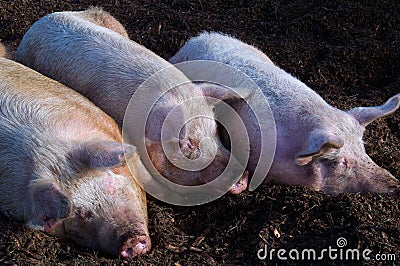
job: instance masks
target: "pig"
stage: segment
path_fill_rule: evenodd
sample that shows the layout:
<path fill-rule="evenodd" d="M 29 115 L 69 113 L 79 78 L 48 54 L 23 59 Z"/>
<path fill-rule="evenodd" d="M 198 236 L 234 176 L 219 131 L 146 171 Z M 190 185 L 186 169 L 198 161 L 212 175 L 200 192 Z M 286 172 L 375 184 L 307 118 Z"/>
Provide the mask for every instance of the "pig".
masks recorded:
<path fill-rule="evenodd" d="M 230 159 L 238 166 L 227 175 L 233 180 L 227 190 L 236 195 L 246 189 L 248 172 L 238 171 L 243 168 L 239 163 L 221 143 L 217 136 L 213 110 L 215 104 L 213 100 L 218 86 L 213 84 L 193 84 L 179 71 L 168 62 L 144 47 L 127 38 L 106 23 L 100 23 L 92 17 L 102 17 L 101 21 L 116 21 L 107 13 L 94 9 L 80 12 L 56 12 L 43 17 L 32 26 L 25 35 L 15 54 L 16 60 L 64 84 L 85 96 L 116 120 L 117 124 L 122 127 L 125 113 L 130 100 L 141 84 L 157 72 L 167 69 L 172 69 L 173 74 L 162 79 L 169 85 L 176 79 L 187 82 L 164 93 L 155 104 L 147 120 L 145 138 L 146 150 L 143 150 L 137 140 L 133 144 L 138 147 L 141 158 L 147 154 L 156 170 L 165 178 L 176 184 L 187 186 L 195 186 L 208 183 L 220 176 Z M 172 129 L 168 130 L 161 140 L 161 128 L 166 117 L 177 106 L 177 121 L 189 117 L 184 125 L 169 125 Z M 192 172 L 175 164 L 180 158 L 193 160 L 200 159 L 205 162 L 211 162 L 208 166 Z M 180 147 L 173 155 L 179 154 L 173 163 L 168 159 L 162 145 L 165 141 Z M 160 91 L 159 84 L 151 84 L 155 86 L 149 89 L 148 94 Z M 234 100 L 248 96 L 231 93 L 228 97 Z M 200 145 L 205 138 L 213 141 L 210 145 Z M 183 126 L 178 136 L 174 133 L 179 126 Z"/>
<path fill-rule="evenodd" d="M 145 193 L 138 180 L 139 175 L 149 175 L 141 164 L 135 146 L 122 143 L 121 133 L 115 121 L 84 97 L 63 85 L 11 60 L 0 58 L 0 211 L 15 221 L 25 222 L 28 227 L 45 231 L 51 235 L 70 238 L 79 244 L 122 257 L 134 257 L 148 251 L 151 245 L 147 225 L 147 214 Z M 137 168 L 128 169 L 127 162 Z"/>
<path fill-rule="evenodd" d="M 386 116 L 396 111 L 400 105 L 400 94 L 395 95 L 382 105 L 373 107 L 358 107 L 345 112 L 329 105 L 314 91 L 298 80 L 277 66 L 261 51 L 232 37 L 220 33 L 204 32 L 199 35 L 188 40 L 184 45 L 169 61 L 174 64 L 181 62 L 195 60 L 209 60 L 224 63 L 236 68 L 244 73 L 256 83 L 268 101 L 275 120 L 276 130 L 276 148 L 275 155 L 265 181 L 281 183 L 291 185 L 303 185 L 328 193 L 359 192 L 392 193 L 398 195 L 399 189 L 399 181 L 386 170 L 375 164 L 365 151 L 362 138 L 366 126 L 377 118 Z M 234 108 L 245 121 L 247 129 L 256 128 L 257 122 L 246 102 L 242 100 L 231 104 Z M 248 130 L 251 146 L 256 147 L 250 153 L 248 168 L 251 174 L 255 168 L 261 145 L 259 132 L 254 130 Z M 249 101 L 258 99 L 249 98 Z"/>
<path fill-rule="evenodd" d="M 10 49 L 1 43 L 0 44 L 0 57 L 6 58 L 8 59 L 12 59 L 13 57 L 11 52 Z"/>

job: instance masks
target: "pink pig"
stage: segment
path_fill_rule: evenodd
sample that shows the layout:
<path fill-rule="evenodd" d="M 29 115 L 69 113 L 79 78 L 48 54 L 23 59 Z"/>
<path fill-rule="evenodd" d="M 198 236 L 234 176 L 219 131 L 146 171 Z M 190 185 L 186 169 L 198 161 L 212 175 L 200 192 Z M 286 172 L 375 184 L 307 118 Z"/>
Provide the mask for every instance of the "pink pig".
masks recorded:
<path fill-rule="evenodd" d="M 41 229 L 53 235 L 69 237 L 79 244 L 124 257 L 134 257 L 148 251 L 151 245 L 147 226 L 147 213 L 145 192 L 138 182 L 139 175 L 149 175 L 142 165 L 134 146 L 122 143 L 122 137 L 116 122 L 81 95 L 63 85 L 11 60 L 0 58 L 0 210 L 10 218 L 23 222 L 35 229 Z M 125 162 L 137 167 L 130 172 Z"/>
<path fill-rule="evenodd" d="M 80 12 L 58 12 L 45 16 L 35 23 L 25 35 L 15 54 L 16 60 L 68 86 L 85 96 L 117 121 L 118 125 L 122 127 L 124 117 L 129 101 L 142 83 L 159 71 L 173 67 L 171 64 L 144 47 L 128 39 L 122 25 L 107 13 L 96 8 Z M 215 101 L 209 99 L 219 93 L 218 86 L 211 84 L 198 85 L 188 82 L 164 93 L 159 100 L 154 102 L 154 107 L 147 120 L 145 136 L 147 151 L 139 150 L 141 157 L 147 152 L 152 163 L 160 174 L 174 183 L 187 186 L 201 185 L 216 179 L 224 170 L 229 160 L 233 160 L 239 168 L 243 168 L 222 144 L 218 138 L 216 124 L 213 111 Z M 184 121 L 184 117 L 195 117 L 183 123 L 179 136 L 172 134 L 175 128 L 167 132 L 162 141 L 172 142 L 179 146 L 181 154 L 190 160 L 200 159 L 209 162 L 208 166 L 196 171 L 184 169 L 171 162 L 166 156 L 161 143 L 161 128 L 166 117 L 176 106 L 182 116 L 177 119 Z M 226 175 L 233 180 L 241 179 L 230 188 L 231 193 L 237 194 L 246 189 L 248 173 L 246 170 L 241 177 L 239 172 L 233 170 Z M 175 69 L 173 75 L 165 77 L 166 83 L 172 83 L 176 75 L 185 80 L 184 74 Z M 214 145 L 202 145 L 204 139 L 212 140 Z M 149 94 L 160 89 L 157 85 L 149 89 Z M 237 94 L 232 93 L 229 97 L 234 100 L 240 99 Z"/>
<path fill-rule="evenodd" d="M 303 185 L 329 193 L 354 192 L 399 193 L 399 180 L 384 169 L 375 164 L 365 152 L 362 137 L 366 126 L 377 118 L 386 116 L 396 111 L 400 105 L 400 93 L 394 96 L 381 106 L 371 107 L 360 107 L 347 111 L 339 110 L 329 105 L 316 93 L 304 84 L 272 63 L 267 56 L 255 48 L 227 35 L 205 32 L 196 37 L 190 39 L 169 62 L 176 63 L 194 60 L 210 60 L 227 64 L 243 72 L 257 84 L 267 99 L 275 119 L 277 139 L 275 156 L 266 181 L 295 185 Z M 248 134 L 252 148 L 248 165 L 249 172 L 253 172 L 257 164 L 261 145 L 259 131 L 249 130 Z M 257 128 L 257 122 L 254 118 L 252 110 L 242 101 L 230 103 L 243 119 L 247 129 Z"/>

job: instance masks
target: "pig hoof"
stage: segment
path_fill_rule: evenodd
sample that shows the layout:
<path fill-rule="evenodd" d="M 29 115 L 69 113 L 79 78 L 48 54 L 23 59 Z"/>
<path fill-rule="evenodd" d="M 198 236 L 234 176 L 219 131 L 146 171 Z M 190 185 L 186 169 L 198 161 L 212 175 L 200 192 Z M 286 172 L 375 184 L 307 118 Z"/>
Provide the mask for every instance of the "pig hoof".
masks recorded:
<path fill-rule="evenodd" d="M 242 176 L 238 181 L 238 182 L 233 185 L 230 189 L 230 193 L 233 194 L 239 194 L 245 190 L 246 190 L 248 183 L 248 171 L 246 170 Z"/>
<path fill-rule="evenodd" d="M 145 254 L 150 248 L 150 242 L 148 237 L 143 237 L 137 241 L 137 238 L 130 238 L 125 241 L 122 245 L 120 251 L 120 255 L 125 258 L 132 258 L 137 256 L 138 255 Z"/>
<path fill-rule="evenodd" d="M 48 217 L 44 215 L 43 217 L 44 223 L 45 221 L 44 228 L 45 232 L 48 233 L 54 226 L 55 224 L 56 226 L 56 221 L 52 218 L 48 218 Z"/>

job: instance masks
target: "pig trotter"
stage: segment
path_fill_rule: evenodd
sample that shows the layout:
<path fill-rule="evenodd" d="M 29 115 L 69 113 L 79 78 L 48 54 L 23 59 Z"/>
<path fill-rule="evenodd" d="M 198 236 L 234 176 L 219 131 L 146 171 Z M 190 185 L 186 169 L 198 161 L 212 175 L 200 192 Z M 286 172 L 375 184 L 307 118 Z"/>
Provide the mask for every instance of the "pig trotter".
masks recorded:
<path fill-rule="evenodd" d="M 233 194 L 239 194 L 245 190 L 246 190 L 248 183 L 248 176 L 249 174 L 247 170 L 243 173 L 243 174 L 241 178 L 230 188 L 230 193 Z"/>

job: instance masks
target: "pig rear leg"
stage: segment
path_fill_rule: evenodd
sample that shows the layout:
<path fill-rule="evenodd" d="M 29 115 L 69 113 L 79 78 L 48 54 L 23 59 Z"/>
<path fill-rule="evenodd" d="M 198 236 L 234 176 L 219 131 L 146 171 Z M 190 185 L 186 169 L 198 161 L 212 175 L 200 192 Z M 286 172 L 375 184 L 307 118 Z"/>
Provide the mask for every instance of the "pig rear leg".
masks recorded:
<path fill-rule="evenodd" d="M 43 229 L 47 232 L 56 224 L 58 220 L 66 217 L 69 215 L 71 207 L 71 203 L 68 197 L 59 188 L 55 183 L 47 181 L 43 181 L 45 182 L 40 182 L 33 185 L 31 190 L 32 194 L 32 209 L 31 218 L 28 222 L 28 226 L 38 229 L 38 228 Z"/>

